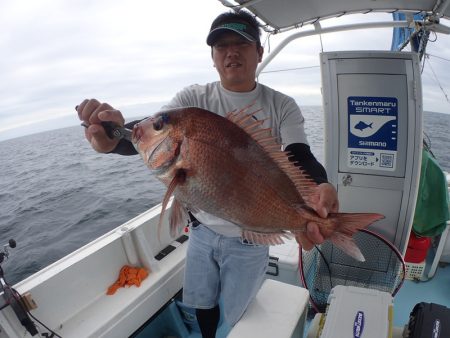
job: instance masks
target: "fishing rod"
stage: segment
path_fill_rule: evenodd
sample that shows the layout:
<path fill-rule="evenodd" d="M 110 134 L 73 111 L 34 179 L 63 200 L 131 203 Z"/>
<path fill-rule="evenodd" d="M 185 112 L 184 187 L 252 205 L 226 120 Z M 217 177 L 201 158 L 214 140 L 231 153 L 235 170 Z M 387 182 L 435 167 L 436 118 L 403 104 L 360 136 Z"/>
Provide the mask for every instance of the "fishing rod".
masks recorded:
<path fill-rule="evenodd" d="M 35 325 L 28 315 L 27 311 L 21 301 L 20 296 L 6 281 L 4 277 L 4 273 L 1 264 L 6 259 L 8 259 L 9 255 L 8 247 L 11 248 L 16 248 L 16 243 L 14 239 L 10 239 L 8 243 L 9 244 L 5 244 L 2 252 L 0 252 L 0 291 L 3 291 L 0 298 L 0 311 L 7 306 L 10 305 L 20 322 L 32 336 L 36 335 L 38 333 L 37 329 Z"/>
<path fill-rule="evenodd" d="M 42 337 L 62 337 L 50 329 L 30 313 L 23 302 L 22 297 L 11 285 L 9 285 L 5 279 L 3 270 L 1 265 L 4 261 L 4 260 L 9 258 L 9 248 L 16 248 L 16 242 L 14 239 L 10 239 L 7 244 L 4 245 L 2 251 L 0 251 L 0 311 L 9 305 L 13 310 L 17 318 L 31 336 L 34 336 L 39 333 L 38 329 L 30 317 L 31 317 L 49 331 L 41 334 Z"/>

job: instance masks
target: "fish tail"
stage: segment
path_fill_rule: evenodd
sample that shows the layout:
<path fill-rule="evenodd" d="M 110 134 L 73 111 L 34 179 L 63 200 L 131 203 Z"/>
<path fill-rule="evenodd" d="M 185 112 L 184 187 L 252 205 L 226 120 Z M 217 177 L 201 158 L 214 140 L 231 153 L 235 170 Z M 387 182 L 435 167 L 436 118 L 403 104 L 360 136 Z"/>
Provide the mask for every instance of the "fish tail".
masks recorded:
<path fill-rule="evenodd" d="M 331 221 L 336 224 L 335 232 L 331 235 L 329 239 L 332 243 L 350 256 L 361 262 L 366 261 L 360 250 L 352 238 L 353 234 L 360 229 L 365 228 L 376 221 L 384 218 L 384 215 L 373 213 L 333 213 L 328 216 Z"/>

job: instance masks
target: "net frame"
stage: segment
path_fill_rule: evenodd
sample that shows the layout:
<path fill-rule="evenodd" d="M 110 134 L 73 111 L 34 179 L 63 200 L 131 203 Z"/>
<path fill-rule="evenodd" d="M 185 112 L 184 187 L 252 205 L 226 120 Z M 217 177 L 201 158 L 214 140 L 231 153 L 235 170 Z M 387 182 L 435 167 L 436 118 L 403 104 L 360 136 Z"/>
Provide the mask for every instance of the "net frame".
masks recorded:
<path fill-rule="evenodd" d="M 299 244 L 299 267 L 303 286 L 310 291 L 310 303 L 316 312 L 324 313 L 326 309 L 328 298 L 332 288 L 337 285 L 347 285 L 374 289 L 390 293 L 394 297 L 403 284 L 406 272 L 406 266 L 402 255 L 395 246 L 379 234 L 366 229 L 361 229 L 353 235 L 353 239 L 360 249 L 366 260 L 365 262 L 359 262 L 343 252 L 329 241 L 325 242 L 309 251 L 304 251 Z"/>

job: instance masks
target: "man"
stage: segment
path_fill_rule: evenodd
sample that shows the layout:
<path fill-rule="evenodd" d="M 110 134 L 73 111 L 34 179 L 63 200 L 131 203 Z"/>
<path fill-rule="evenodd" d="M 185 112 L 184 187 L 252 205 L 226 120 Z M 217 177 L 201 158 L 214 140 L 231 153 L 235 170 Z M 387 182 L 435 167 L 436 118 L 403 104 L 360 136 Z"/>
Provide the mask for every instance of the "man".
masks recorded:
<path fill-rule="evenodd" d="M 333 186 L 327 182 L 325 170 L 316 160 L 308 147 L 303 125 L 304 121 L 299 108 L 293 99 L 255 81 L 256 67 L 262 61 L 263 51 L 260 41 L 260 29 L 258 23 L 252 15 L 245 11 L 222 13 L 213 22 L 206 41 L 211 48 L 213 62 L 221 81 L 200 85 L 194 85 L 181 90 L 163 109 L 185 106 L 194 106 L 206 109 L 223 116 L 230 111 L 239 110 L 253 103 L 255 120 L 266 119 L 263 126 L 271 128 L 273 134 L 293 156 L 293 160 L 297 161 L 318 184 L 313 200 L 314 207 L 320 216 L 326 217 L 329 212 L 336 212 L 338 208 L 337 194 Z M 182 302 L 195 309 L 202 334 L 205 338 L 215 337 L 220 314 L 218 303 L 220 295 L 223 300 L 224 318 L 232 326 L 238 321 L 263 282 L 268 261 L 268 247 L 249 243 L 240 237 L 240 229 L 234 224 L 202 211 L 193 214 L 198 221 L 191 231 L 188 251 L 186 259 L 186 268 Z M 109 105 L 93 99 L 83 101 L 77 108 L 80 119 L 91 124 L 86 131 L 86 136 L 94 149 L 100 152 L 112 152 L 122 154 L 136 154 L 133 147 L 127 140 L 118 142 L 107 137 L 103 128 L 99 123 L 103 121 L 113 121 L 124 126 L 124 120 L 120 112 Z M 309 250 L 317 243 L 321 243 L 323 239 L 316 224 L 309 223 L 305 234 L 301 239 L 303 248 Z"/>

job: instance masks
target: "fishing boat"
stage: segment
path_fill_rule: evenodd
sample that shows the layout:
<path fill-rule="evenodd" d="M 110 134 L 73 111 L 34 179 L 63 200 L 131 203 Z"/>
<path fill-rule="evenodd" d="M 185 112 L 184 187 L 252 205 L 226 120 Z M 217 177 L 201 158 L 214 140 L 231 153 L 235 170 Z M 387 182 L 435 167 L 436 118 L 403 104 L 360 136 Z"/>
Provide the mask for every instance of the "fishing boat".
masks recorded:
<path fill-rule="evenodd" d="M 337 187 L 342 210 L 351 212 L 363 210 L 383 213 L 387 218 L 370 229 L 387 240 L 402 256 L 406 255 L 421 184 L 421 164 L 423 160 L 422 123 L 421 60 L 426 54 L 426 43 L 430 34 L 450 34 L 450 29 L 439 21 L 450 18 L 450 0 L 387 1 L 359 0 L 312 1 L 300 0 L 240 0 L 236 1 L 220 0 L 226 8 L 236 9 L 245 8 L 257 17 L 268 35 L 284 37 L 262 62 L 256 73 L 262 74 L 270 62 L 292 41 L 314 35 L 323 35 L 335 32 L 370 29 L 392 28 L 397 30 L 391 51 L 339 51 L 327 52 L 320 55 L 325 126 L 325 163 L 331 182 Z M 132 219 L 13 286 L 5 282 L 6 271 L 0 270 L 0 337 L 147 337 L 201 337 L 195 321 L 194 310 L 184 307 L 180 294 L 183 287 L 184 262 L 189 238 L 189 226 L 176 239 L 170 236 L 167 217 L 163 219 L 162 233 L 158 236 L 157 228 L 162 208 L 158 205 Z M 295 242 L 288 241 L 283 245 L 271 247 L 271 261 L 268 268 L 268 278 L 240 321 L 232 328 L 223 323 L 219 327 L 217 337 L 316 337 L 316 318 L 310 304 L 310 291 L 300 277 L 302 251 Z M 449 281 L 450 269 L 439 263 L 450 262 L 450 223 L 446 223 L 440 234 L 434 237 L 435 249 L 430 250 L 425 262 L 407 264 L 410 275 L 420 273 L 405 281 L 392 301 L 393 314 L 390 318 L 390 332 L 400 338 L 415 304 L 426 302 L 450 307 Z M 108 287 L 115 282 L 123 266 L 138 267 L 147 270 L 148 276 L 132 286 L 118 289 L 112 296 L 107 294 Z M 369 16 L 374 13 L 393 13 L 397 20 L 351 23 L 352 15 L 357 13 Z M 381 126 L 391 121 L 389 143 L 381 138 L 387 135 L 367 134 L 377 123 Z M 15 243 L 11 241 L 3 249 L 1 259 L 13 254 Z M 348 18 L 350 23 L 329 25 L 329 18 Z M 442 173 L 446 184 L 450 184 L 450 174 Z M 409 44 L 411 52 L 399 51 Z"/>

